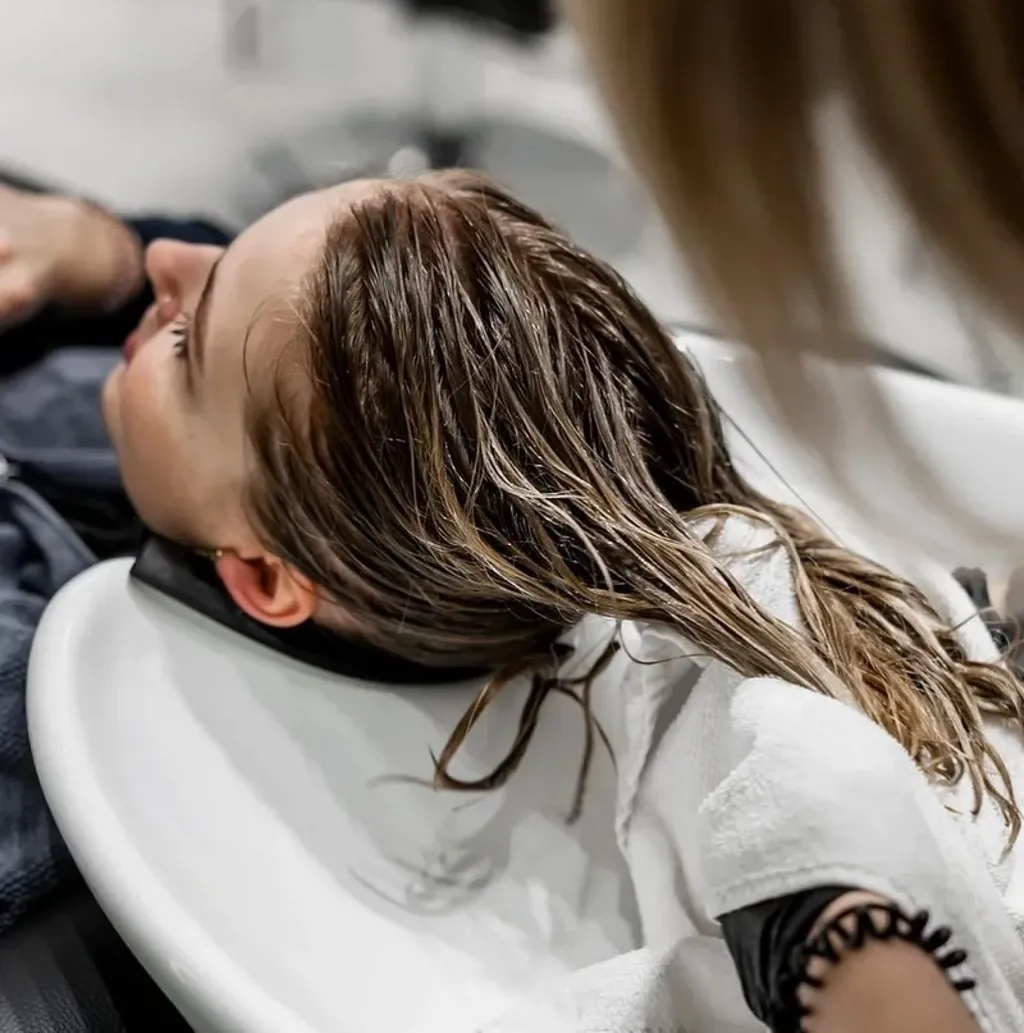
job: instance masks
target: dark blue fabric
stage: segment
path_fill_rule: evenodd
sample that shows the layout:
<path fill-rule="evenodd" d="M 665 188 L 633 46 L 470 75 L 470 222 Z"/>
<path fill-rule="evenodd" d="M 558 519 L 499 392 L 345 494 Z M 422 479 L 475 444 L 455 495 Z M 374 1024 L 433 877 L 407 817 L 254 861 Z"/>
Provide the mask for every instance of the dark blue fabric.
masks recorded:
<path fill-rule="evenodd" d="M 25 710 L 26 669 L 32 638 L 46 603 L 63 584 L 100 558 L 132 547 L 141 530 L 120 488 L 116 464 L 101 421 L 99 402 L 103 380 L 117 359 L 117 349 L 151 299 L 146 291 L 115 315 L 75 322 L 48 314 L 10 334 L 0 335 L 0 635 L 0 934 L 6 931 L 41 898 L 75 876 L 73 867 L 46 807 L 29 752 Z M 146 219 L 134 224 L 145 242 L 162 236 L 204 243 L 226 244 L 228 236 L 207 223 Z"/>

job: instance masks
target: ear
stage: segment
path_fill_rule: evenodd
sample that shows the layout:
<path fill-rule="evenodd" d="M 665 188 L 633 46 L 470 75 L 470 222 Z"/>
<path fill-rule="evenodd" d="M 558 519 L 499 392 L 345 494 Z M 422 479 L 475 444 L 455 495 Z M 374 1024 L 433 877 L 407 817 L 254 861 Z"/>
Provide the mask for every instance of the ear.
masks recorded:
<path fill-rule="evenodd" d="M 245 558 L 235 553 L 225 553 L 216 562 L 216 570 L 233 601 L 249 616 L 263 624 L 281 628 L 294 627 L 310 619 L 315 612 L 317 600 L 315 588 L 311 582 L 277 557 L 266 555 L 257 555 Z"/>

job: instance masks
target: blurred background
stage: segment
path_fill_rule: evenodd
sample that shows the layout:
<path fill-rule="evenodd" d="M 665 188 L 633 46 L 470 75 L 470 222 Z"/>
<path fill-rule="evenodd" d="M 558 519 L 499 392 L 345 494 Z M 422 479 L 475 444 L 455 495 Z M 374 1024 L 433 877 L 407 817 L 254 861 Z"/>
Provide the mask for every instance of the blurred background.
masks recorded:
<path fill-rule="evenodd" d="M 0 0 L 0 166 L 93 197 L 123 212 L 154 210 L 206 215 L 240 226 L 292 192 L 346 176 L 411 171 L 429 162 L 484 167 L 619 267 L 666 322 L 707 323 L 647 202 L 624 169 L 573 47 L 546 0 L 38 0 Z M 1024 394 L 1024 366 L 1001 331 L 978 318 L 967 300 L 945 286 L 936 266 L 912 239 L 842 132 L 835 131 L 836 216 L 859 290 L 865 331 L 884 347 L 893 363 L 910 362 L 949 379 L 1003 393 Z"/>

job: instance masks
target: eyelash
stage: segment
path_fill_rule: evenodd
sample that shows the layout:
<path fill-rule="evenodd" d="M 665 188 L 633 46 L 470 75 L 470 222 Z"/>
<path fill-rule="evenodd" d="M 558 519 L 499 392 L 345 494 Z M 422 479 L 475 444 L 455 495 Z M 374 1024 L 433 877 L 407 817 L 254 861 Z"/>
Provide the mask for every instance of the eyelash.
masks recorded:
<path fill-rule="evenodd" d="M 175 357 L 182 361 L 187 361 L 188 355 L 189 329 L 189 325 L 187 317 L 181 316 L 178 325 L 172 328 L 171 332 L 172 338 L 172 346 L 174 351 Z"/>

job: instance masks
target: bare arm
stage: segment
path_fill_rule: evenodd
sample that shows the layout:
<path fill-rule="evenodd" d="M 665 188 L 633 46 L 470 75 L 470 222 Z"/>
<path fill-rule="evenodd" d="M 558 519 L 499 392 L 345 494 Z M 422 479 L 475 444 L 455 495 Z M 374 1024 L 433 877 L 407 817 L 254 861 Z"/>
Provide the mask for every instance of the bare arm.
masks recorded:
<path fill-rule="evenodd" d="M 968 958 L 956 945 L 955 934 L 929 921 L 926 913 L 909 916 L 880 897 L 847 887 L 826 885 L 763 901 L 721 916 L 723 935 L 733 957 L 747 1001 L 753 1013 L 772 1029 L 815 1033 L 977 1033 L 978 1028 L 959 995 L 972 987 Z"/>
<path fill-rule="evenodd" d="M 0 332 L 24 321 L 50 303 L 84 313 L 112 311 L 140 290 L 144 278 L 141 241 L 129 226 L 98 208 L 74 198 L 29 193 L 0 184 Z"/>
<path fill-rule="evenodd" d="M 832 939 L 841 957 L 837 964 L 815 957 L 808 966 L 808 975 L 821 981 L 821 987 L 802 986 L 799 999 L 812 1011 L 803 1021 L 806 1033 L 979 1033 L 979 1027 L 934 957 L 915 945 L 898 939 L 885 942 L 871 941 L 858 949 L 843 948 L 838 936 Z M 819 932 L 832 919 L 856 905 L 886 902 L 866 893 L 850 892 L 837 899 L 827 907 L 818 920 L 813 934 Z"/>

